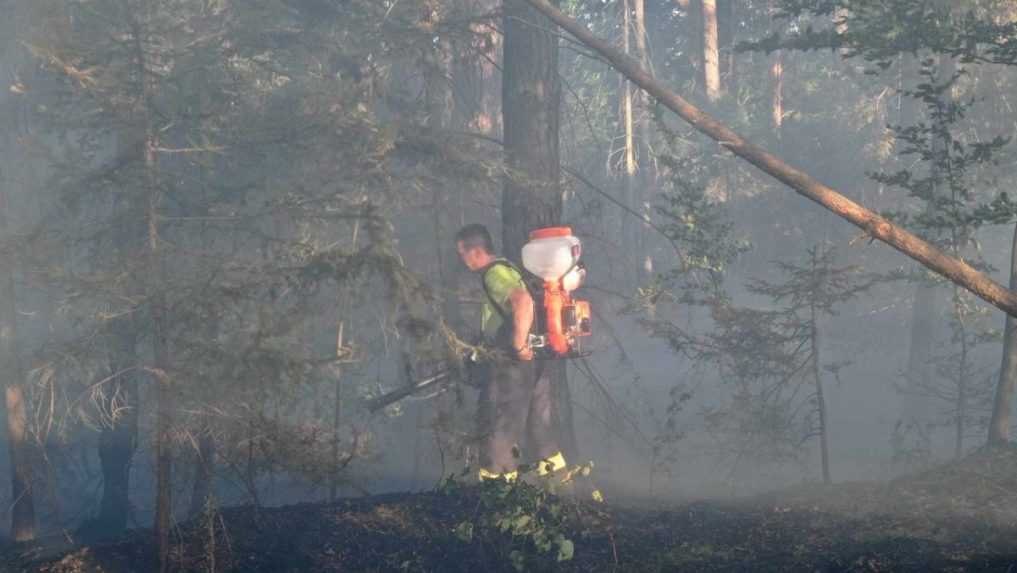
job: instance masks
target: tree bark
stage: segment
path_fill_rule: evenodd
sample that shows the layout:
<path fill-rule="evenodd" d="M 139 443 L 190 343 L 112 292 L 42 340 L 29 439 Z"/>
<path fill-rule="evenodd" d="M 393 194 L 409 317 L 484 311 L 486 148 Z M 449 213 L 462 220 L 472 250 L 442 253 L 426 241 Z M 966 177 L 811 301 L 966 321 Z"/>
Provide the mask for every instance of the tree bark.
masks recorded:
<path fill-rule="evenodd" d="M 636 144 L 635 103 L 634 87 L 623 74 L 619 74 L 619 85 L 621 90 L 622 120 L 624 130 L 623 179 L 624 201 L 635 210 L 638 210 L 639 198 L 639 186 L 636 180 L 638 170 Z M 622 220 L 622 247 L 633 254 L 641 252 L 639 236 L 640 223 L 632 218 L 623 215 Z M 622 5 L 623 49 L 626 54 L 632 54 L 632 38 L 635 26 L 632 21 L 633 10 L 632 3 L 636 2 L 641 4 L 641 0 L 623 0 Z M 628 271 L 633 280 L 640 278 L 638 257 L 630 257 L 631 266 Z"/>
<path fill-rule="evenodd" d="M 138 86 L 137 100 L 138 128 L 143 137 L 144 177 L 144 197 L 147 202 L 145 217 L 147 228 L 147 278 L 145 286 L 150 321 L 153 365 L 148 370 L 155 385 L 157 405 L 156 416 L 156 502 L 154 522 L 160 573 L 166 573 L 170 567 L 170 532 L 172 524 L 172 427 L 175 402 L 169 371 L 169 344 L 167 332 L 167 309 L 164 292 L 166 273 L 159 222 L 161 217 L 162 191 L 159 179 L 157 153 L 159 143 L 151 108 L 152 99 L 157 90 L 155 75 L 151 73 L 145 44 L 149 39 L 150 4 L 146 1 L 129 13 Z"/>
<path fill-rule="evenodd" d="M 710 101 L 716 101 L 721 97 L 720 62 L 717 13 L 717 0 L 702 0 L 703 24 L 703 56 L 704 80 L 707 96 Z"/>
<path fill-rule="evenodd" d="M 528 234 L 532 229 L 559 224 L 562 212 L 562 197 L 560 187 L 559 131 L 560 101 L 560 79 L 558 75 L 558 46 L 552 23 L 522 0 L 504 0 L 503 116 L 505 161 L 509 172 L 503 194 L 503 251 L 507 258 L 519 263 L 521 249 L 528 239 Z"/>
<path fill-rule="evenodd" d="M 782 50 L 776 50 L 771 57 L 772 59 L 769 72 L 770 82 L 771 118 L 771 124 L 779 138 L 783 124 L 784 110 L 783 96 L 784 94 L 783 86 L 784 82 L 784 60 Z M 774 9 L 774 1 L 770 0 L 769 7 L 771 14 L 771 27 L 775 27 L 777 21 L 772 16 Z"/>
<path fill-rule="evenodd" d="M 212 492 L 212 481 L 214 477 L 215 463 L 217 452 L 215 440 L 210 428 L 204 428 L 198 439 L 198 457 L 196 465 L 188 516 L 194 518 L 200 515 L 205 511 Z"/>
<path fill-rule="evenodd" d="M 648 100 L 640 90 L 633 94 L 635 101 L 635 107 L 637 115 L 635 126 L 636 130 L 637 160 L 636 168 L 639 173 L 629 183 L 635 187 L 630 195 L 633 199 L 632 205 L 637 208 L 642 216 L 641 224 L 637 227 L 636 238 L 637 252 L 641 256 L 634 258 L 638 266 L 635 276 L 640 276 L 644 282 L 653 276 L 654 268 L 653 255 L 649 248 L 649 225 L 653 214 L 652 197 L 655 187 L 655 170 L 651 155 L 652 145 L 651 141 L 650 112 L 646 104 Z M 636 42 L 637 56 L 645 69 L 653 71 L 653 63 L 648 45 L 649 41 L 646 23 L 645 0 L 632 0 L 634 5 L 634 30 Z M 643 165 L 639 167 L 638 160 L 640 147 L 642 151 Z"/>
<path fill-rule="evenodd" d="M 989 426 L 988 444 L 992 446 L 999 446 L 1009 442 L 1009 435 L 1015 390 L 1017 386 L 1017 320 L 1008 315 L 1005 320 L 1005 328 L 1002 363 L 994 401 L 992 415 Z M 1017 291 L 1017 225 L 1015 225 L 1011 254 L 1010 289 Z"/>
<path fill-rule="evenodd" d="M 772 57 L 772 62 L 770 68 L 771 94 L 771 123 L 774 129 L 779 135 L 783 124 L 784 111 L 783 96 L 783 69 L 784 65 L 783 58 L 783 54 L 781 50 L 777 50 Z"/>
<path fill-rule="evenodd" d="M 816 391 L 817 409 L 819 420 L 819 431 L 822 473 L 825 484 L 832 484 L 830 468 L 829 451 L 829 434 L 827 410 L 820 365 L 818 318 L 814 300 L 810 305 L 810 329 L 811 363 Z M 811 255 L 812 271 L 814 276 L 818 272 L 816 251 L 812 251 Z"/>
<path fill-rule="evenodd" d="M 955 310 L 958 314 L 956 318 L 959 322 L 960 334 L 961 354 L 958 367 L 957 390 L 955 429 L 955 459 L 960 459 L 964 451 L 964 435 L 966 423 L 968 403 L 967 387 L 969 351 L 966 327 L 960 307 L 960 298 L 962 294 L 959 287 L 954 286 Z"/>
<path fill-rule="evenodd" d="M 503 255 L 516 262 L 520 262 L 521 249 L 533 229 L 560 224 L 563 204 L 560 186 L 559 129 L 560 105 L 560 77 L 558 73 L 559 50 L 557 36 L 552 32 L 554 24 L 523 0 L 504 0 L 503 118 L 505 159 L 509 174 L 502 194 Z M 556 387 L 556 397 L 552 406 L 558 436 L 574 436 L 572 406 L 568 398 L 564 363 L 548 369 L 552 384 Z"/>
<path fill-rule="evenodd" d="M 970 291 L 992 305 L 1012 315 L 1017 315 L 1017 295 L 966 263 L 947 254 L 933 245 L 851 200 L 802 171 L 789 165 L 774 155 L 751 143 L 726 126 L 688 102 L 656 80 L 637 63 L 612 46 L 592 34 L 582 25 L 565 15 L 545 0 L 525 0 L 583 43 L 598 53 L 635 83 L 698 130 L 721 143 L 724 147 L 790 187 L 802 195 L 816 202 L 865 231 L 872 237 L 885 243 Z"/>

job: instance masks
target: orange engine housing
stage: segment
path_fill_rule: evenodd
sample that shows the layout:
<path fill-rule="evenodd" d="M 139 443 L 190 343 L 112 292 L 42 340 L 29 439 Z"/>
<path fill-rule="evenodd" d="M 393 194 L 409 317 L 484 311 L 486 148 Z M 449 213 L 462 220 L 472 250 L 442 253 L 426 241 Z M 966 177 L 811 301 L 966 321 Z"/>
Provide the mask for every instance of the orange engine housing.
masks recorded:
<path fill-rule="evenodd" d="M 575 338 L 579 336 L 586 336 L 591 334 L 591 314 L 589 301 L 573 300 L 568 292 L 561 288 L 560 281 L 546 281 L 544 285 L 544 300 L 547 334 L 546 342 L 551 351 L 557 356 L 565 356 L 576 350 L 575 345 Z"/>

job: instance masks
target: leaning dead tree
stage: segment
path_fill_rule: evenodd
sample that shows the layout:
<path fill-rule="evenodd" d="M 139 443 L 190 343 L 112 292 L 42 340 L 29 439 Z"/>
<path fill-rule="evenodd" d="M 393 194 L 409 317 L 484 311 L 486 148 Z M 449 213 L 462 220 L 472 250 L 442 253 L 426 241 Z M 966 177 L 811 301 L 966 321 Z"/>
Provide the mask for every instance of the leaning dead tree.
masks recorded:
<path fill-rule="evenodd" d="M 963 261 L 946 254 L 935 246 L 846 197 L 842 194 L 745 139 L 710 115 L 689 103 L 657 80 L 636 61 L 591 33 L 586 27 L 564 14 L 545 0 L 526 0 L 531 5 L 602 57 L 621 73 L 695 128 L 734 153 L 808 198 L 862 229 L 867 233 L 947 278 L 1012 316 L 1017 316 L 1017 295 Z"/>

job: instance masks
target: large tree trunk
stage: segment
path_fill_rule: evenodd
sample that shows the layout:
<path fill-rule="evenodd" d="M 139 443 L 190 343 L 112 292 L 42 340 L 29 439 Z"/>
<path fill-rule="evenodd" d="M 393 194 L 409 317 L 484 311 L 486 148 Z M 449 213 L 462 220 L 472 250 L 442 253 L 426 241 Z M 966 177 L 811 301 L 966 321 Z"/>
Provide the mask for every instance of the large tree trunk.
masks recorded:
<path fill-rule="evenodd" d="M 558 74 L 559 49 L 553 23 L 523 0 L 504 0 L 503 116 L 505 160 L 509 173 L 503 193 L 502 219 L 503 223 L 503 251 L 506 257 L 519 263 L 521 250 L 532 229 L 560 224 L 562 212 L 562 195 L 560 187 L 559 128 L 560 104 L 560 78 Z M 568 392 L 564 363 L 552 363 L 549 373 L 557 390 L 554 408 L 554 416 L 559 435 L 567 438 L 574 435 L 572 407 Z"/>
<path fill-rule="evenodd" d="M 505 160 L 509 172 L 503 194 L 503 250 L 506 257 L 519 262 L 522 247 L 527 241 L 531 229 L 559 224 L 562 212 L 562 197 L 560 187 L 559 135 L 560 79 L 558 75 L 558 38 L 551 32 L 553 24 L 522 0 L 504 0 L 504 17 L 503 115 Z"/>
<path fill-rule="evenodd" d="M 1017 295 L 996 282 L 990 277 L 881 216 L 865 208 L 804 172 L 789 165 L 779 158 L 750 142 L 657 81 L 637 63 L 606 42 L 596 37 L 581 24 L 565 15 L 546 0 L 525 0 L 604 58 L 614 67 L 699 131 L 719 142 L 729 150 L 796 191 L 865 231 L 872 237 L 885 243 L 970 291 L 990 304 L 1017 317 Z"/>
<path fill-rule="evenodd" d="M 989 426 L 988 443 L 992 446 L 999 446 L 1005 444 L 1009 441 L 1009 434 L 1015 389 L 1017 385 L 1017 321 L 1011 316 L 1007 316 L 1005 322 L 1005 328 L 1002 363 L 994 401 L 992 415 Z M 1017 225 L 1015 225 L 1011 254 L 1010 290 L 1017 291 Z"/>

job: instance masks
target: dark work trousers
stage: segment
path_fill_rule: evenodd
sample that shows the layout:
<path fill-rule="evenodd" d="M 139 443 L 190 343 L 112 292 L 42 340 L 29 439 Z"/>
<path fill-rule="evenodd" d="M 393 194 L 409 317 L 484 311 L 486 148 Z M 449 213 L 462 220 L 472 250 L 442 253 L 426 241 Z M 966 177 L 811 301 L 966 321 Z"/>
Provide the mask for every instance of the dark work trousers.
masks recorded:
<path fill-rule="evenodd" d="M 546 369 L 541 361 L 521 361 L 505 358 L 488 360 L 477 369 L 480 391 L 478 408 L 479 451 L 481 468 L 500 474 L 515 471 L 519 462 L 532 463 L 551 457 L 561 451 L 557 435 L 552 425 L 552 385 Z M 512 453 L 515 446 L 521 449 L 521 461 Z"/>

